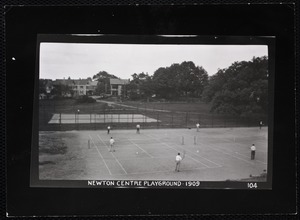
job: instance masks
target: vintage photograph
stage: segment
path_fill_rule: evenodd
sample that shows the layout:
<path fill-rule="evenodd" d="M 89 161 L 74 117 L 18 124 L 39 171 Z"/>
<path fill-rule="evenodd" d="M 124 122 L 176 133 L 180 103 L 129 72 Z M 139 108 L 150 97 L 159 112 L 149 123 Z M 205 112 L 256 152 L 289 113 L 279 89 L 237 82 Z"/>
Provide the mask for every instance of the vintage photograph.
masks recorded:
<path fill-rule="evenodd" d="M 257 183 L 268 182 L 268 164 L 270 147 L 268 143 L 269 107 L 269 49 L 267 44 L 245 44 L 169 43 L 152 43 L 66 42 L 39 42 L 38 73 L 38 120 L 37 173 L 39 181 L 87 181 L 86 185 L 103 184 L 115 186 L 133 186 L 133 181 L 139 186 L 174 186 L 182 183 L 177 181 L 194 181 L 190 184 L 198 186 L 205 182 L 256 182 L 250 187 L 257 187 Z"/>

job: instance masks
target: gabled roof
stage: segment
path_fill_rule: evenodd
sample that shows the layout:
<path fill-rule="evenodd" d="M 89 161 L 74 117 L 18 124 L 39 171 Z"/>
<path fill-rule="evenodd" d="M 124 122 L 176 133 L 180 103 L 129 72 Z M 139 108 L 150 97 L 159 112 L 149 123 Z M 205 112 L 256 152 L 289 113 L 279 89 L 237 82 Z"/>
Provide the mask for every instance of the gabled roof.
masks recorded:
<path fill-rule="evenodd" d="M 57 80 L 53 81 L 53 85 L 60 85 L 58 84 L 65 85 L 69 85 L 67 86 L 76 85 L 88 85 L 88 84 L 92 85 L 93 81 L 91 81 L 88 79 L 55 79 Z M 97 86 L 97 81 L 96 84 Z"/>
<path fill-rule="evenodd" d="M 98 82 L 99 81 L 91 81 L 89 84 L 93 86 L 97 86 Z"/>
<path fill-rule="evenodd" d="M 110 79 L 110 84 L 113 85 L 124 85 L 129 83 L 129 80 L 125 79 Z"/>

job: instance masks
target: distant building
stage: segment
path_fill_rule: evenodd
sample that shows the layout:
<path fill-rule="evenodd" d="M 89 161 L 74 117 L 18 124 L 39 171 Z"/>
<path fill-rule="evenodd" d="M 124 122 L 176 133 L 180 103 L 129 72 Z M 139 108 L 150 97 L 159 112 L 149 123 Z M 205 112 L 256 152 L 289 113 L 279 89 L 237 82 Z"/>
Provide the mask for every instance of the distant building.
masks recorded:
<path fill-rule="evenodd" d="M 125 79 L 110 79 L 110 91 L 112 96 L 120 96 L 122 95 L 122 91 L 126 89 L 125 86 L 125 85 L 129 84 L 129 80 Z"/>
<path fill-rule="evenodd" d="M 53 81 L 52 82 L 52 89 L 56 86 L 60 85 L 67 86 L 71 89 L 67 90 L 69 89 L 62 91 L 61 95 L 64 97 L 68 97 L 86 95 L 94 95 L 97 85 L 98 81 L 93 81 L 90 79 L 73 79 L 67 78 L 69 79 L 57 79 Z"/>

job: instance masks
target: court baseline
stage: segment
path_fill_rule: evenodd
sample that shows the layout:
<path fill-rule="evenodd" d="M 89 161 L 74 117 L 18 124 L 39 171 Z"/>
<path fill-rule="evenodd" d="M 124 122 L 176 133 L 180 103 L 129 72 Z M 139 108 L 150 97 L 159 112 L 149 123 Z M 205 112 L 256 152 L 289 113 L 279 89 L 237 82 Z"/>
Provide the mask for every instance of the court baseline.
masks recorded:
<path fill-rule="evenodd" d="M 127 172 L 119 161 L 112 152 L 110 152 L 113 157 L 122 169 L 125 173 L 126 175 L 127 173 Z M 105 146 L 109 149 L 109 148 L 101 138 L 98 134 L 97 136 L 99 139 L 104 145 Z"/>
<path fill-rule="evenodd" d="M 108 167 L 103 157 L 98 148 L 94 142 L 91 136 L 89 135 L 90 140 L 94 143 L 93 144 L 95 147 L 100 157 L 103 161 L 110 175 L 112 175 L 111 172 Z"/>

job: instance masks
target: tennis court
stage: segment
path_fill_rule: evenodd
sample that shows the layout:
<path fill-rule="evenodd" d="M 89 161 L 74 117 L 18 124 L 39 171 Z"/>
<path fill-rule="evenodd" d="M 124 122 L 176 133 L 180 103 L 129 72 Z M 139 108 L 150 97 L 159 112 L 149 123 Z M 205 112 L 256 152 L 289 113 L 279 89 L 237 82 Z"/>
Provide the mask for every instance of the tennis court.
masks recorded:
<path fill-rule="evenodd" d="M 160 122 L 160 120 L 154 119 L 141 114 L 53 114 L 52 118 L 50 119 L 49 124 L 70 124 L 91 123 L 145 123 L 156 122 Z"/>
<path fill-rule="evenodd" d="M 39 179 L 56 180 L 175 180 L 225 181 L 226 180 L 238 180 L 259 175 L 266 171 L 267 167 L 267 153 L 268 147 L 267 126 L 260 129 L 256 127 L 250 128 L 201 128 L 198 133 L 196 129 L 142 129 L 140 134 L 137 134 L 135 130 L 114 130 L 108 135 L 106 130 L 66 131 L 40 131 L 40 140 L 44 138 L 55 138 L 62 142 L 67 149 L 65 154 L 55 154 L 39 153 L 39 159 L 40 163 L 39 168 Z M 180 167 L 180 172 L 175 172 L 175 156 L 179 153 L 183 154 L 185 150 L 185 155 Z M 250 160 L 250 145 L 256 144 L 256 155 L 255 160 Z M 114 152 L 109 152 L 109 140 L 112 136 L 115 141 Z M 50 143 L 43 142 L 45 145 Z"/>

